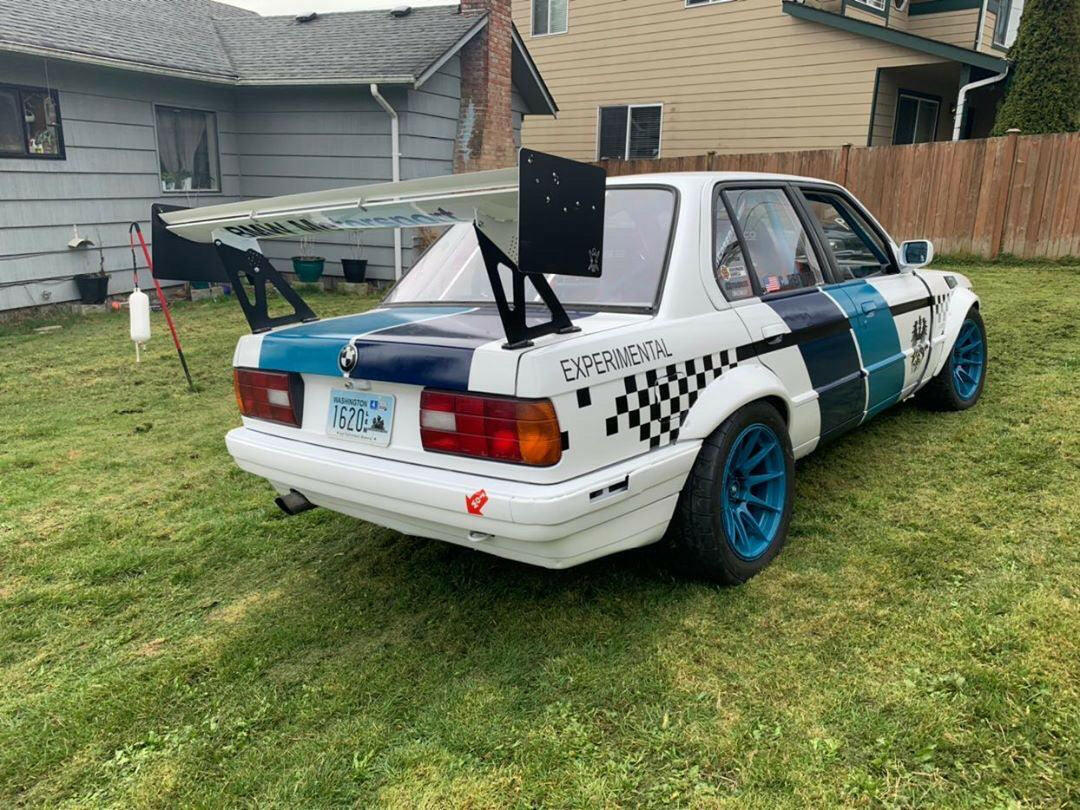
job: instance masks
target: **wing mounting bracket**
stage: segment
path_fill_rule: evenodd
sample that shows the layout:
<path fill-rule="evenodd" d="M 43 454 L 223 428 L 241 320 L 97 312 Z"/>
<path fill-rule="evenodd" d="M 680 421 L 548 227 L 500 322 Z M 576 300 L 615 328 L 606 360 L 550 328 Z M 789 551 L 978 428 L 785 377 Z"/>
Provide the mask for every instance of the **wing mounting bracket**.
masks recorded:
<path fill-rule="evenodd" d="M 289 285 L 261 252 L 254 250 L 241 250 L 215 239 L 214 246 L 253 333 L 259 333 L 281 325 L 317 320 L 317 316 L 293 288 Z M 268 281 L 293 309 L 292 313 L 271 317 L 268 310 L 267 290 Z M 248 295 L 249 286 L 253 297 Z"/>
<path fill-rule="evenodd" d="M 474 226 L 484 264 L 507 340 L 503 345 L 504 349 L 513 350 L 533 346 L 532 339 L 553 333 L 564 334 L 580 331 L 580 327 L 574 325 L 543 274 L 524 274 L 518 267 L 479 227 Z M 525 283 L 527 278 L 551 313 L 551 320 L 529 326 L 527 322 L 527 304 L 525 300 Z M 512 301 L 508 301 L 499 271 L 500 265 L 507 268 L 511 275 Z"/>

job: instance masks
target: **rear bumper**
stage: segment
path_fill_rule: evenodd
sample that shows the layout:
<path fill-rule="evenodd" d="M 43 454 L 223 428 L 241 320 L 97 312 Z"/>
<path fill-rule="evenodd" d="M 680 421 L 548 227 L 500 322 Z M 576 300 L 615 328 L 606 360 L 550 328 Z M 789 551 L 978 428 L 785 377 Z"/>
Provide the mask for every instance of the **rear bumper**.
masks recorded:
<path fill-rule="evenodd" d="M 372 457 L 270 435 L 243 426 L 226 435 L 227 448 L 241 468 L 269 480 L 280 493 L 295 488 L 315 504 L 409 534 L 457 543 L 502 556 L 551 568 L 568 567 L 613 552 L 654 542 L 662 536 L 672 515 L 678 496 L 701 442 L 682 442 L 641 457 L 557 484 L 532 484 Z M 465 498 L 483 489 L 487 497 L 481 515 L 469 514 Z M 452 467 L 454 458 L 446 456 L 446 465 Z"/>

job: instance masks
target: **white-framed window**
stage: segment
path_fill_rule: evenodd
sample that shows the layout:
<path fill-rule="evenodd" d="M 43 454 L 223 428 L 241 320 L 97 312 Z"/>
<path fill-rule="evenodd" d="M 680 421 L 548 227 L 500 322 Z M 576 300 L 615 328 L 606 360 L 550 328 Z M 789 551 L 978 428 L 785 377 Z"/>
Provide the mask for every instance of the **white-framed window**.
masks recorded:
<path fill-rule="evenodd" d="M 163 192 L 221 191 L 216 113 L 208 111 L 154 105 L 158 147 L 161 187 Z"/>
<path fill-rule="evenodd" d="M 532 0 L 532 35 L 536 36 L 565 33 L 568 29 L 568 0 Z"/>
<path fill-rule="evenodd" d="M 1010 48 L 1015 41 L 1024 5 L 1024 0 L 998 0 L 993 39 L 993 45 L 1003 48 Z"/>
<path fill-rule="evenodd" d="M 690 7 L 731 2 L 731 0 L 685 0 L 685 6 Z"/>
<path fill-rule="evenodd" d="M 597 153 L 598 159 L 621 159 L 658 158 L 660 153 L 662 118 L 662 103 L 602 106 L 598 108 L 598 138 Z"/>
<path fill-rule="evenodd" d="M 855 4 L 868 7 L 869 8 L 884 13 L 886 9 L 887 0 L 855 0 Z"/>

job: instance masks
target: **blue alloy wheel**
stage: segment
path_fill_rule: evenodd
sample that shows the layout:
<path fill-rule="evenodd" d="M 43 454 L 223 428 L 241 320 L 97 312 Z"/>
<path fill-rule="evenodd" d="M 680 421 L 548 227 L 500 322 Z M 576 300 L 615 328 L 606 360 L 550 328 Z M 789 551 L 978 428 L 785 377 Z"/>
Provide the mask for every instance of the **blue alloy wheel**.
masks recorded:
<path fill-rule="evenodd" d="M 967 318 L 962 325 L 950 357 L 952 377 L 957 396 L 964 401 L 970 400 L 977 394 L 985 365 L 985 345 L 979 327 L 973 319 Z"/>
<path fill-rule="evenodd" d="M 722 483 L 722 510 L 724 527 L 730 546 L 737 556 L 748 561 L 761 557 L 775 540 L 781 524 L 787 493 L 787 478 L 784 450 L 774 430 L 763 423 L 755 423 L 744 428 L 731 445 L 724 468 Z"/>

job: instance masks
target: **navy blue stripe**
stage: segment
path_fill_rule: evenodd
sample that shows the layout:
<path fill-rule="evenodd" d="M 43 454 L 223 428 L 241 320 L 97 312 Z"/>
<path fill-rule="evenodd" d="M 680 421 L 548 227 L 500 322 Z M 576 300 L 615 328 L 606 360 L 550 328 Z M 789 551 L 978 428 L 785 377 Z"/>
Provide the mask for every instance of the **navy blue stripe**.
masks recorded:
<path fill-rule="evenodd" d="M 354 378 L 433 387 L 455 390 L 467 390 L 475 346 L 454 346 L 369 340 L 361 338 L 354 341 L 358 354 L 358 361 L 350 376 Z"/>
<path fill-rule="evenodd" d="M 830 297 L 817 290 L 802 294 L 774 299 L 767 302 L 791 330 L 783 343 L 787 345 L 797 344 L 807 369 L 811 383 L 818 395 L 821 422 L 820 435 L 824 438 L 830 434 L 854 425 L 862 418 L 866 399 L 865 383 L 855 342 L 847 316 Z M 764 351 L 775 350 L 778 346 L 765 344 Z"/>
<path fill-rule="evenodd" d="M 259 362 L 259 368 L 335 376 L 339 375 L 338 356 L 343 346 L 355 336 L 386 329 L 420 319 L 432 319 L 468 311 L 461 307 L 426 306 L 377 310 L 359 314 L 339 317 L 277 330 L 267 333 L 262 340 Z"/>

